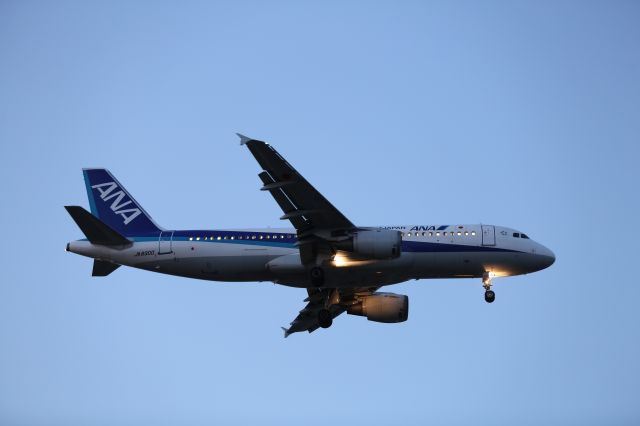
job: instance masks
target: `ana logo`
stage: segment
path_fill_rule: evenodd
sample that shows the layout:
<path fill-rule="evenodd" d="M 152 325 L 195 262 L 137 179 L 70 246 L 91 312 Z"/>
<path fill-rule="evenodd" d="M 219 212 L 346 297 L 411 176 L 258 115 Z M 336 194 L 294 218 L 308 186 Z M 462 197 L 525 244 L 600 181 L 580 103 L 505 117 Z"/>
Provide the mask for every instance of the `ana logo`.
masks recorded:
<path fill-rule="evenodd" d="M 110 207 L 115 214 L 122 216 L 125 225 L 129 224 L 134 219 L 141 214 L 141 210 L 134 205 L 131 199 L 123 202 L 123 200 L 127 195 L 113 182 L 109 182 L 95 185 L 91 187 L 99 191 L 101 199 L 106 202 L 112 200 Z M 126 209 L 124 208 L 132 204 L 131 208 Z"/>
<path fill-rule="evenodd" d="M 449 225 L 442 225 L 438 227 L 434 226 L 415 226 L 410 229 L 410 231 L 431 231 L 438 230 L 438 231 L 446 229 Z"/>

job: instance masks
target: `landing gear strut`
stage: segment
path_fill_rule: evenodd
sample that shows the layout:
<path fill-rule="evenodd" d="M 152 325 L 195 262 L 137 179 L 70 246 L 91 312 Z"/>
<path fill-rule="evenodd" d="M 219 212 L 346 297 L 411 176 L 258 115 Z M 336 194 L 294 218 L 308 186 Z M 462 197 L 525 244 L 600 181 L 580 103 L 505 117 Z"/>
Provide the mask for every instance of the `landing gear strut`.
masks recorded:
<path fill-rule="evenodd" d="M 325 328 L 329 328 L 332 324 L 332 316 L 329 310 L 325 309 L 321 309 L 318 313 L 318 323 L 320 327 Z"/>
<path fill-rule="evenodd" d="M 491 290 L 491 279 L 492 277 L 490 273 L 486 272 L 483 276 L 483 286 L 485 290 L 485 295 L 484 295 L 486 303 L 493 303 L 495 300 L 495 292 Z"/>
<path fill-rule="evenodd" d="M 311 284 L 316 287 L 320 287 L 323 286 L 324 282 L 324 271 L 319 267 L 313 267 L 310 271 L 310 276 Z"/>

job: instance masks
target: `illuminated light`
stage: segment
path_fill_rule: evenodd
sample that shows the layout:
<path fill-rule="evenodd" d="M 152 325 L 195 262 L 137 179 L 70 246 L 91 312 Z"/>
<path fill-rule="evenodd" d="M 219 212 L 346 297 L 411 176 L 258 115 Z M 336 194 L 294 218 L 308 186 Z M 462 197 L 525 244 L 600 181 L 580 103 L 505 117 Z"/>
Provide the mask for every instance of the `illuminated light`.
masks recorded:
<path fill-rule="evenodd" d="M 460 236 L 463 234 L 461 232 L 457 232 L 457 235 Z"/>
<path fill-rule="evenodd" d="M 436 236 L 440 236 L 440 232 L 436 232 Z"/>
<path fill-rule="evenodd" d="M 467 231 L 465 231 L 465 236 L 468 236 L 469 234 L 469 232 Z"/>
<path fill-rule="evenodd" d="M 259 239 L 262 240 L 263 238 L 262 234 L 261 236 L 260 234 Z"/>
<path fill-rule="evenodd" d="M 347 257 L 341 254 L 336 254 L 334 257 L 333 262 L 336 267 L 341 267 L 346 266 L 350 263 Z"/>
<path fill-rule="evenodd" d="M 217 236 L 217 240 L 221 240 L 221 236 Z"/>
<path fill-rule="evenodd" d="M 200 239 L 200 237 L 196 237 L 196 241 L 199 241 Z"/>
<path fill-rule="evenodd" d="M 377 262 L 372 260 L 357 260 L 349 258 L 347 253 L 342 252 L 338 252 L 334 257 L 332 261 L 334 267 L 363 266 L 367 265 Z"/>
<path fill-rule="evenodd" d="M 231 236 L 230 239 L 233 240 L 236 238 L 233 236 Z"/>
<path fill-rule="evenodd" d="M 473 230 L 471 234 L 473 235 L 471 236 L 473 236 L 477 235 L 476 234 L 475 230 L 474 232 Z"/>

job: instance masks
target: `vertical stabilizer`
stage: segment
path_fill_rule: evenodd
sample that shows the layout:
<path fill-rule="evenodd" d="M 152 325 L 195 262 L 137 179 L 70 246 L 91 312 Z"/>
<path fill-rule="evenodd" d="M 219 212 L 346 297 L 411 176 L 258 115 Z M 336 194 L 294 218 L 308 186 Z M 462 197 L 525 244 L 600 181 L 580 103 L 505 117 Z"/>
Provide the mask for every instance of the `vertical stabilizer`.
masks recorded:
<path fill-rule="evenodd" d="M 91 210 L 91 213 L 114 230 L 125 236 L 157 234 L 162 230 L 146 212 L 107 169 L 83 169 L 84 177 Z"/>

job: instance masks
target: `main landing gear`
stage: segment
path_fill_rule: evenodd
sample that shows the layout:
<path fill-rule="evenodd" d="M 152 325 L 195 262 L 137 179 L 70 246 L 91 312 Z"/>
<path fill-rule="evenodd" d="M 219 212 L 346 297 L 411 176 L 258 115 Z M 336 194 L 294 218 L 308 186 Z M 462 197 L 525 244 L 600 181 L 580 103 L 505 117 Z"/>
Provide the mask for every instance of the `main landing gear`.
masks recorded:
<path fill-rule="evenodd" d="M 487 272 L 483 275 L 483 286 L 485 290 L 485 295 L 484 295 L 486 303 L 493 303 L 495 300 L 495 292 L 491 290 L 491 277 L 492 279 L 491 273 Z"/>
<path fill-rule="evenodd" d="M 318 323 L 320 327 L 325 328 L 329 328 L 332 324 L 332 316 L 329 310 L 327 309 L 321 309 L 318 313 Z"/>

